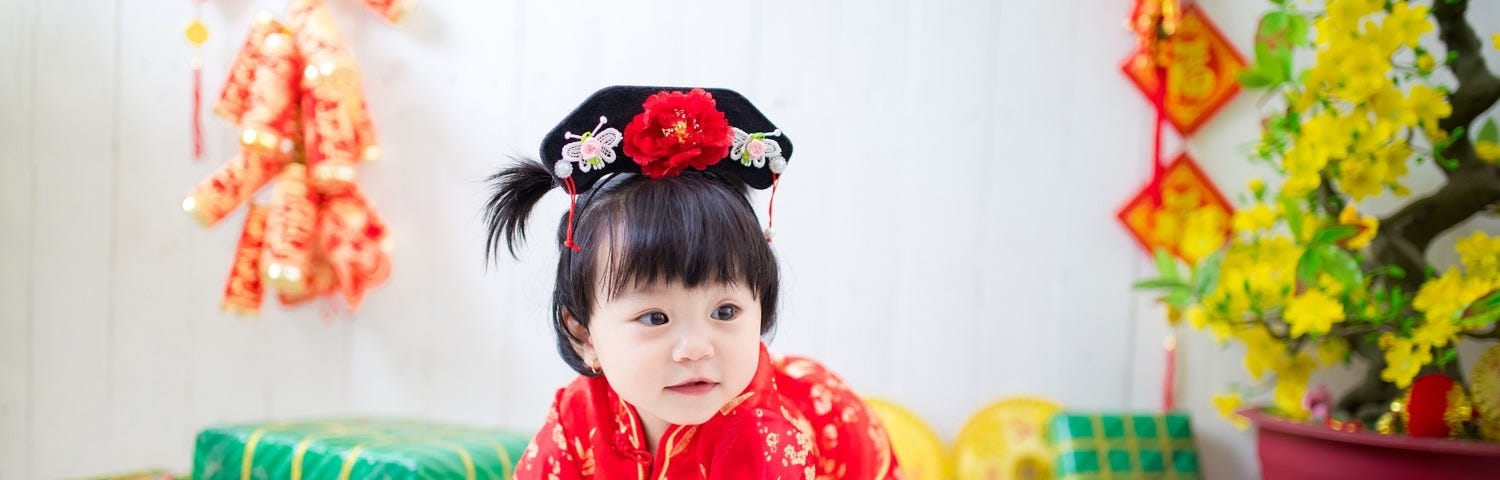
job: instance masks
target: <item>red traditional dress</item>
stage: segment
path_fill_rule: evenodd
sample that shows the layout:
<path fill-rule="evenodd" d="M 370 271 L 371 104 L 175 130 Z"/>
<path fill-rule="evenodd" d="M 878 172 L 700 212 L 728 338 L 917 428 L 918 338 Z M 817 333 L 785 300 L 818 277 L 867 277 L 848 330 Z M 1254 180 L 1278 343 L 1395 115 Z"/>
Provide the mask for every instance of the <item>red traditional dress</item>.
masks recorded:
<path fill-rule="evenodd" d="M 558 392 L 546 422 L 518 462 L 516 480 L 653 479 L 901 479 L 887 435 L 877 418 L 848 386 L 826 368 L 810 359 L 790 356 L 772 357 L 762 345 L 758 370 L 747 389 L 702 425 L 669 426 L 653 456 L 646 447 L 646 437 L 634 407 L 619 399 L 604 376 L 580 377 Z"/>

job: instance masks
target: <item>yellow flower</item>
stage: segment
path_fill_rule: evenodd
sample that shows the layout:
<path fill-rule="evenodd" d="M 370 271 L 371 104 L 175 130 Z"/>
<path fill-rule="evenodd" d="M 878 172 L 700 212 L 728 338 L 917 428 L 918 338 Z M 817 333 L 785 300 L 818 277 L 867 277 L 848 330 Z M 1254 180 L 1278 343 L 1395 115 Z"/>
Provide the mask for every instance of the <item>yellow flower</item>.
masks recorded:
<path fill-rule="evenodd" d="M 1249 182 L 1248 187 L 1252 194 L 1258 197 L 1264 193 L 1265 189 L 1265 181 L 1258 176 L 1253 178 Z"/>
<path fill-rule="evenodd" d="M 1372 215 L 1360 215 L 1356 208 L 1353 204 L 1348 204 L 1339 215 L 1339 224 L 1356 226 L 1358 229 L 1355 235 L 1345 241 L 1345 247 L 1356 250 L 1361 249 L 1368 245 L 1378 233 L 1379 220 Z"/>
<path fill-rule="evenodd" d="M 1342 303 L 1318 289 L 1312 289 L 1295 297 L 1290 301 L 1284 314 L 1285 319 L 1291 327 L 1291 336 L 1295 338 L 1311 333 L 1322 335 L 1327 333 L 1331 328 L 1333 324 L 1344 320 L 1345 316 Z"/>
<path fill-rule="evenodd" d="M 1266 372 L 1275 368 L 1287 351 L 1286 344 L 1272 337 L 1264 326 L 1257 325 L 1239 329 L 1235 332 L 1240 340 L 1245 343 L 1247 350 L 1244 360 L 1244 366 L 1253 379 L 1258 381 L 1264 378 Z"/>
<path fill-rule="evenodd" d="M 1243 401 L 1240 395 L 1233 393 L 1222 393 L 1216 394 L 1212 397 L 1212 402 L 1218 410 L 1221 416 L 1227 420 L 1238 429 L 1242 430 L 1246 430 L 1249 424 L 1248 420 L 1240 416 L 1235 413 Z"/>
<path fill-rule="evenodd" d="M 1304 405 L 1304 400 L 1310 375 L 1317 365 L 1315 360 L 1309 355 L 1301 354 L 1291 358 L 1284 358 L 1278 364 L 1276 370 L 1277 375 L 1276 386 L 1273 393 L 1274 403 L 1281 413 L 1295 420 L 1305 420 L 1310 415 Z"/>
<path fill-rule="evenodd" d="M 1199 305 L 1193 305 L 1186 310 L 1185 315 L 1191 327 L 1200 331 L 1208 322 L 1208 317 L 1207 312 L 1203 306 Z"/>
<path fill-rule="evenodd" d="M 1402 124 L 1407 125 L 1414 125 L 1419 122 L 1435 130 L 1438 119 L 1449 117 L 1453 110 L 1442 91 L 1420 83 L 1413 85 L 1407 96 L 1406 108 L 1402 116 Z M 1434 132 L 1428 131 L 1429 136 L 1433 136 Z"/>
<path fill-rule="evenodd" d="M 1254 207 L 1236 212 L 1233 218 L 1233 228 L 1236 233 L 1251 233 L 1264 230 L 1269 230 L 1274 225 L 1276 218 L 1276 213 L 1264 204 L 1256 204 Z"/>
<path fill-rule="evenodd" d="M 1419 346 L 1426 348 L 1436 348 L 1445 346 L 1456 339 L 1459 329 L 1450 319 L 1439 319 L 1427 318 L 1424 323 L 1412 332 L 1412 341 Z"/>
<path fill-rule="evenodd" d="M 1500 34 L 1492 35 L 1492 45 L 1494 49 L 1500 50 Z"/>
<path fill-rule="evenodd" d="M 1474 146 L 1477 154 L 1481 159 L 1491 163 L 1500 162 L 1500 144 L 1486 140 L 1481 140 L 1476 142 Z"/>
<path fill-rule="evenodd" d="M 1378 160 L 1386 165 L 1386 185 L 1398 196 L 1404 196 L 1403 191 L 1409 194 L 1405 187 L 1400 184 L 1400 179 L 1408 173 L 1408 161 L 1412 154 L 1412 149 L 1405 139 L 1397 137 L 1375 153 Z"/>
<path fill-rule="evenodd" d="M 1385 352 L 1386 366 L 1381 373 L 1381 379 L 1395 384 L 1400 388 L 1407 388 L 1423 366 L 1433 361 L 1430 348 L 1420 346 L 1409 340 L 1396 338 L 1390 333 L 1384 333 L 1380 340 Z"/>
<path fill-rule="evenodd" d="M 1383 6 L 1383 2 L 1379 0 L 1329 0 L 1327 7 L 1327 16 L 1341 22 L 1356 22 L 1363 17 L 1381 10 Z"/>
<path fill-rule="evenodd" d="M 1420 73 L 1427 74 L 1432 72 L 1436 66 L 1436 61 L 1431 55 L 1424 53 L 1417 56 L 1416 65 Z"/>
<path fill-rule="evenodd" d="M 1399 122 L 1401 118 L 1404 96 L 1394 83 L 1386 81 L 1372 94 L 1369 100 L 1369 108 L 1375 115 L 1378 122 Z M 1382 142 L 1386 138 L 1380 138 Z"/>
<path fill-rule="evenodd" d="M 1382 23 L 1381 33 L 1388 36 L 1402 45 L 1413 47 L 1417 46 L 1421 36 L 1433 30 L 1433 25 L 1431 20 L 1428 16 L 1429 7 L 1421 4 L 1412 5 L 1404 1 L 1397 1 L 1392 6 L 1391 10 Z"/>
<path fill-rule="evenodd" d="M 1491 237 L 1482 231 L 1477 231 L 1468 237 L 1458 241 L 1455 248 L 1468 275 L 1477 279 L 1495 280 L 1500 274 L 1500 237 Z"/>
<path fill-rule="evenodd" d="M 1466 278 L 1455 268 L 1450 268 L 1440 277 L 1427 280 L 1420 288 L 1412 303 L 1413 308 L 1424 313 L 1424 317 L 1429 321 L 1450 321 L 1463 309 L 1491 291 L 1491 282 L 1483 278 Z"/>
<path fill-rule="evenodd" d="M 1334 365 L 1344 362 L 1347 357 L 1350 350 L 1348 342 L 1342 338 L 1338 337 L 1328 337 L 1318 345 L 1317 354 L 1322 363 L 1326 365 Z"/>
<path fill-rule="evenodd" d="M 1335 93 L 1340 97 L 1351 102 L 1361 102 L 1387 82 L 1386 75 L 1392 67 L 1389 55 L 1381 49 L 1381 45 L 1371 42 L 1362 42 L 1349 47 L 1345 55 L 1338 59 L 1337 69 L 1344 81 L 1342 88 Z"/>
<path fill-rule="evenodd" d="M 1344 159 L 1339 165 L 1338 185 L 1355 200 L 1361 200 L 1367 197 L 1380 194 L 1388 173 L 1387 165 L 1383 162 L 1379 162 L 1367 156 Z"/>

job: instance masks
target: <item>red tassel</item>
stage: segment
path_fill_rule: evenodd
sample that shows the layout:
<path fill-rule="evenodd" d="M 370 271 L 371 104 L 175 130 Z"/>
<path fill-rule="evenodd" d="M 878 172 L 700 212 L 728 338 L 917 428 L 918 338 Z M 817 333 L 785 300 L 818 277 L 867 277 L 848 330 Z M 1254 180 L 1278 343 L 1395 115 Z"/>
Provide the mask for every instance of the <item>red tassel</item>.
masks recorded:
<path fill-rule="evenodd" d="M 573 240 L 574 226 L 574 218 L 576 206 L 577 195 L 575 182 L 570 178 L 565 178 L 563 181 L 565 187 L 568 192 L 570 199 L 568 222 L 564 246 L 577 252 L 582 250 Z"/>
<path fill-rule="evenodd" d="M 1162 409 L 1164 412 L 1171 411 L 1175 406 L 1175 390 L 1176 344 L 1175 335 L 1169 335 L 1164 342 L 1164 346 L 1166 355 L 1165 366 L 1165 376 L 1163 384 L 1163 392 Z"/>
<path fill-rule="evenodd" d="M 1155 124 L 1152 156 L 1153 166 L 1153 174 L 1149 190 L 1155 205 L 1161 205 L 1162 201 L 1160 187 L 1161 177 L 1165 170 L 1165 163 L 1163 159 L 1162 138 L 1166 121 L 1165 100 L 1167 89 L 1167 68 L 1158 64 L 1154 69 L 1158 80 L 1158 88 L 1154 96 L 1153 101 L 1157 115 Z"/>
<path fill-rule="evenodd" d="M 772 241 L 774 236 L 774 201 L 776 192 L 779 185 L 779 174 L 773 174 L 773 183 L 770 197 L 768 203 L 768 225 L 766 235 L 768 243 Z"/>
<path fill-rule="evenodd" d="M 201 115 L 201 108 L 202 70 L 201 59 L 195 56 L 192 61 L 193 79 L 192 108 L 192 121 L 193 153 L 195 161 L 201 161 L 204 155 Z"/>

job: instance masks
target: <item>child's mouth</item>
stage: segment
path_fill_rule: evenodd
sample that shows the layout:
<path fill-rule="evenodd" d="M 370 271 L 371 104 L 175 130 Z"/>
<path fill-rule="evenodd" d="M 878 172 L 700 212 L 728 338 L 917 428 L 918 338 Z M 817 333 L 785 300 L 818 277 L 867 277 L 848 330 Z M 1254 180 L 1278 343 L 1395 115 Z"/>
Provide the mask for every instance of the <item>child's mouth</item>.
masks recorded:
<path fill-rule="evenodd" d="M 702 395 L 709 392 L 719 385 L 718 383 L 703 379 L 695 379 L 672 386 L 666 388 L 676 393 L 687 395 Z"/>

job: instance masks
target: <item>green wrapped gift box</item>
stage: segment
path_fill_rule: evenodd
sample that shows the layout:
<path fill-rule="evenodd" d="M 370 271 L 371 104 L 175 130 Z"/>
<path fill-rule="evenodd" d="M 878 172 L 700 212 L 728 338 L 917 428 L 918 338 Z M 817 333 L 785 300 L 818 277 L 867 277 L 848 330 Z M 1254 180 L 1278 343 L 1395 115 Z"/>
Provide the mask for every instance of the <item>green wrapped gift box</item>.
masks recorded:
<path fill-rule="evenodd" d="M 1110 414 L 1065 412 L 1053 416 L 1049 430 L 1050 440 L 1057 455 L 1055 465 L 1056 478 L 1070 480 L 1121 479 L 1196 479 L 1201 476 L 1189 416 L 1179 413 L 1157 414 Z"/>
<path fill-rule="evenodd" d="M 276 422 L 208 428 L 198 435 L 195 449 L 193 478 L 200 480 L 333 480 L 373 478 L 398 480 L 411 479 L 510 479 L 515 463 L 529 443 L 532 435 L 515 431 L 479 428 L 408 420 L 384 419 L 341 419 L 335 420 Z"/>

